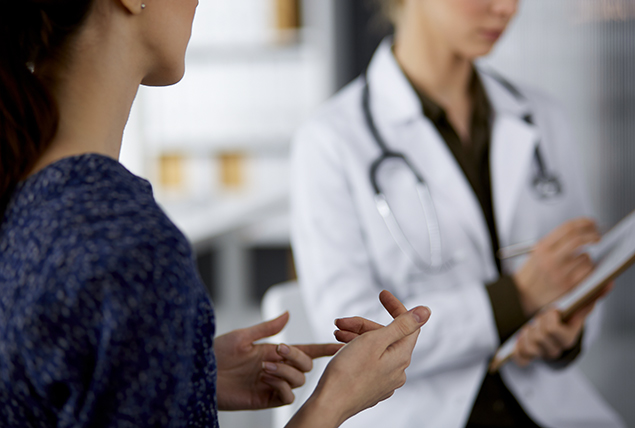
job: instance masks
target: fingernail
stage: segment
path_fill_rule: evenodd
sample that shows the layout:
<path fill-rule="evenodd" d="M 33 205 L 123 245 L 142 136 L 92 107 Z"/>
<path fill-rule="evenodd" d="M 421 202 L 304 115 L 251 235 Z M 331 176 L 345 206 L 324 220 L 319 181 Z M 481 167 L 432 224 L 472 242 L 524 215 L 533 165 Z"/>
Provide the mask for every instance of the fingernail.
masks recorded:
<path fill-rule="evenodd" d="M 277 348 L 277 352 L 281 355 L 288 355 L 290 351 L 290 349 L 287 345 L 283 344 L 279 344 Z"/>
<path fill-rule="evenodd" d="M 418 307 L 414 309 L 413 308 L 412 312 L 417 322 L 420 323 L 424 322 L 431 314 L 431 310 L 427 307 Z"/>
<path fill-rule="evenodd" d="M 263 369 L 270 372 L 274 372 L 277 371 L 278 366 L 274 363 L 268 362 L 263 362 L 262 365 Z"/>

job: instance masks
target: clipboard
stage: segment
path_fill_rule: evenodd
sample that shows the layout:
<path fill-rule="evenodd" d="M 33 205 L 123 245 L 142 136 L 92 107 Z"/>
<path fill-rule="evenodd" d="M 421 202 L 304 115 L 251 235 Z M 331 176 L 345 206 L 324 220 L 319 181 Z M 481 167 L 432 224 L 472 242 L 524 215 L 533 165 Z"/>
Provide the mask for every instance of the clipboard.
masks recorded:
<path fill-rule="evenodd" d="M 596 265 L 595 270 L 575 288 L 548 306 L 559 310 L 562 320 L 566 322 L 580 309 L 594 300 L 601 294 L 605 286 L 627 270 L 635 261 L 635 210 L 623 219 L 601 238 L 600 242 L 587 248 L 587 252 Z M 501 345 L 491 361 L 489 368 L 490 373 L 495 373 L 507 362 L 511 359 L 520 330 L 520 329 Z"/>

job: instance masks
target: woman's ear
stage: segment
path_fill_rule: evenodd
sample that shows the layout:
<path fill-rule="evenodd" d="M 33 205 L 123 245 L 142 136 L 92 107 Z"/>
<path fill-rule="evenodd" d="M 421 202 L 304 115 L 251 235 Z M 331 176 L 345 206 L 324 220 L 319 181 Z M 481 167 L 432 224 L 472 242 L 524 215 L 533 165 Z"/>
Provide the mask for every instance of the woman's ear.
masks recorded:
<path fill-rule="evenodd" d="M 125 10 L 132 14 L 136 15 L 141 13 L 145 9 L 147 0 L 118 0 L 121 4 Z"/>

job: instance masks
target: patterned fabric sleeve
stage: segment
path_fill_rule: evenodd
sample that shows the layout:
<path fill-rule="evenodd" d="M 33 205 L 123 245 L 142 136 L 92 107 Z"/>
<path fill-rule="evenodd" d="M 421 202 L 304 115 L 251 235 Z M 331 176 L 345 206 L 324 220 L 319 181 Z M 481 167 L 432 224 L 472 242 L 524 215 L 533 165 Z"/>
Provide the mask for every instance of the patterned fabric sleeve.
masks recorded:
<path fill-rule="evenodd" d="M 77 287 L 72 286 L 79 281 L 74 276 L 56 278 L 57 291 L 44 294 L 33 308 L 37 316 L 25 319 L 22 344 L 26 387 L 43 399 L 33 405 L 34 426 L 40 426 L 36 421 L 50 420 L 50 426 L 95 427 L 155 427 L 182 426 L 186 418 L 190 379 L 194 370 L 194 321 L 196 303 L 192 301 L 192 296 L 180 295 L 177 282 L 182 279 L 176 272 L 166 270 L 161 281 L 153 281 L 155 271 L 152 264 L 145 264 L 142 259 L 133 258 L 113 263 L 112 268 Z"/>

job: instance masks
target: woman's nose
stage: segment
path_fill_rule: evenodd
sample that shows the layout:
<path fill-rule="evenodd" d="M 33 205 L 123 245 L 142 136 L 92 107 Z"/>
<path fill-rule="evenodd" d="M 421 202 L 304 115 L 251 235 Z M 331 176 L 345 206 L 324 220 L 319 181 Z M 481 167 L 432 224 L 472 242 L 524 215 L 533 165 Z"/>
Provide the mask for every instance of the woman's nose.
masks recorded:
<path fill-rule="evenodd" d="M 511 19 L 516 13 L 518 9 L 519 0 L 493 0 L 492 5 L 492 11 L 497 14 L 507 19 Z"/>

